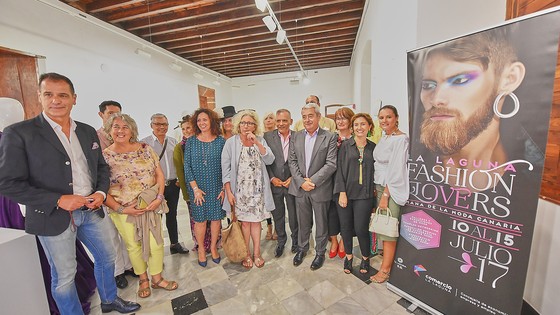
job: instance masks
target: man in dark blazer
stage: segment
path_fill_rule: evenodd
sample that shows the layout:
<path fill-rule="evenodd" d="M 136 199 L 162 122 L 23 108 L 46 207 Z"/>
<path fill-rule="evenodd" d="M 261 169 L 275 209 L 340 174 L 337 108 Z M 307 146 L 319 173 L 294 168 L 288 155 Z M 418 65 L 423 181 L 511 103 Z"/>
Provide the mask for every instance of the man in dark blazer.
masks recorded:
<path fill-rule="evenodd" d="M 276 121 L 277 129 L 265 133 L 264 138 L 271 149 L 275 157 L 274 163 L 267 166 L 267 169 L 271 183 L 272 193 L 275 205 L 275 209 L 272 213 L 278 237 L 278 242 L 275 251 L 275 257 L 282 256 L 287 239 L 285 223 L 286 206 L 288 211 L 288 215 L 292 244 L 291 249 L 292 253 L 296 253 L 298 248 L 298 226 L 296 210 L 295 197 L 287 192 L 292 179 L 288 161 L 290 139 L 293 133 L 290 129 L 292 122 L 291 113 L 286 109 L 281 109 L 276 112 Z"/>
<path fill-rule="evenodd" d="M 309 242 L 314 213 L 316 222 L 315 247 L 316 255 L 311 265 L 312 271 L 321 268 L 325 259 L 325 253 L 328 237 L 327 213 L 333 194 L 333 175 L 336 169 L 337 157 L 337 135 L 318 127 L 321 116 L 319 106 L 314 103 L 309 103 L 302 107 L 302 119 L 304 126 L 304 130 L 294 133 L 290 142 L 289 163 L 292 179 L 288 192 L 296 197 L 297 216 L 299 229 L 298 236 L 298 251 L 294 257 L 293 264 L 297 266 L 301 263 L 309 248 Z"/>
<path fill-rule="evenodd" d="M 124 313 L 132 312 L 140 308 L 139 304 L 122 300 L 118 297 L 114 276 L 114 250 L 107 238 L 109 227 L 106 220 L 102 220 L 104 214 L 100 207 L 104 200 L 109 186 L 109 169 L 103 158 L 97 134 L 93 127 L 71 120 L 70 113 L 77 100 L 73 85 L 67 77 L 56 73 L 47 73 L 40 76 L 38 94 L 43 110 L 37 117 L 7 127 L 0 141 L 0 193 L 26 206 L 26 232 L 37 235 L 51 266 L 53 296 L 61 314 L 83 314 L 74 281 L 77 267 L 75 249 L 76 237 L 83 242 L 93 255 L 95 262 L 94 270 L 103 313 L 115 310 Z"/>

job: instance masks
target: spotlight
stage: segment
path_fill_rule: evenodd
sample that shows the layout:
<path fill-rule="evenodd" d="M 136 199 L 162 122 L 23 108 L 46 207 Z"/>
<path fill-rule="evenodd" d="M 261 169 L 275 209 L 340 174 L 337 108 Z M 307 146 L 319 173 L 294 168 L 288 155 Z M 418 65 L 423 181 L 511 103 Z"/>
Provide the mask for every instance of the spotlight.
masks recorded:
<path fill-rule="evenodd" d="M 266 1 L 268 0 L 255 0 L 255 4 L 258 9 L 262 12 L 264 12 L 266 10 L 268 2 Z"/>
<path fill-rule="evenodd" d="M 193 76 L 198 79 L 200 80 L 204 78 L 203 75 L 198 72 L 194 72 L 196 73 L 193 73 Z"/>
<path fill-rule="evenodd" d="M 266 15 L 262 20 L 269 30 L 271 32 L 273 32 L 276 28 L 276 24 L 273 19 L 270 15 Z"/>
<path fill-rule="evenodd" d="M 135 51 L 136 54 L 142 57 L 149 59 L 151 58 L 151 54 L 148 52 L 139 48 L 138 47 Z"/>
<path fill-rule="evenodd" d="M 286 38 L 286 31 L 282 29 L 279 29 L 277 33 L 276 40 L 278 44 L 282 44 Z"/>
<path fill-rule="evenodd" d="M 179 72 L 183 71 L 182 70 L 182 67 L 176 63 L 172 63 L 168 66 L 173 70 Z"/>

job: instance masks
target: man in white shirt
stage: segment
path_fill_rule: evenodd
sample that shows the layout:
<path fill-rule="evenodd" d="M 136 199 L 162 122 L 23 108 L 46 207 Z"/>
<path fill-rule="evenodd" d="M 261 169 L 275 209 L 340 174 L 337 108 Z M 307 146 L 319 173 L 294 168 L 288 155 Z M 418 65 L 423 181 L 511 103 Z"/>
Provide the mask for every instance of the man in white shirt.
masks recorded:
<path fill-rule="evenodd" d="M 165 185 L 164 196 L 170 211 L 166 215 L 166 224 L 170 240 L 170 250 L 171 254 L 188 254 L 189 250 L 182 247 L 178 240 L 177 215 L 177 208 L 180 191 L 177 179 L 176 170 L 173 161 L 173 155 L 174 149 L 177 144 L 177 140 L 166 135 L 168 131 L 169 124 L 166 115 L 157 113 L 151 116 L 151 127 L 153 131 L 151 135 L 141 140 L 151 146 L 159 156 L 161 166 L 165 176 Z"/>

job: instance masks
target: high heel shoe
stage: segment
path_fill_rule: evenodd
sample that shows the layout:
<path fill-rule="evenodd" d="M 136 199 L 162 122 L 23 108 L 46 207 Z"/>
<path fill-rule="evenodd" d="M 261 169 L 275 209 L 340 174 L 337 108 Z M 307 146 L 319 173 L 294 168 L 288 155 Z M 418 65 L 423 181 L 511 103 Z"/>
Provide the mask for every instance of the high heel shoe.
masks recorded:
<path fill-rule="evenodd" d="M 344 258 L 345 255 L 346 257 L 346 251 L 344 249 L 340 250 L 340 248 L 343 246 L 338 246 L 338 257 L 343 258 Z"/>
<path fill-rule="evenodd" d="M 352 272 L 352 266 L 353 258 L 347 259 L 349 258 L 345 258 L 344 263 L 344 273 L 349 274 Z"/>

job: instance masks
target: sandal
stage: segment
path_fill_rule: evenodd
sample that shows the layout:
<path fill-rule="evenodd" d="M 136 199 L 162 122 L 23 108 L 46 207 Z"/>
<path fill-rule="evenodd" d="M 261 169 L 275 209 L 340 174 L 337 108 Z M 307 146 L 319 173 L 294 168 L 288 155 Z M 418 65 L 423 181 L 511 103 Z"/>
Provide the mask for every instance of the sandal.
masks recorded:
<path fill-rule="evenodd" d="M 149 284 L 147 287 L 141 288 L 142 284 L 146 282 L 149 282 L 149 279 L 142 279 L 140 280 L 139 281 L 139 288 L 137 293 L 138 297 L 142 298 L 146 298 L 150 296 L 151 294 L 151 290 Z"/>
<path fill-rule="evenodd" d="M 272 225 L 268 225 L 267 230 L 266 236 L 265 239 L 267 240 L 271 240 L 272 238 Z"/>
<path fill-rule="evenodd" d="M 344 273 L 349 274 L 352 272 L 352 267 L 353 257 L 349 259 L 346 257 L 344 260 Z"/>
<path fill-rule="evenodd" d="M 380 270 L 376 275 L 370 277 L 370 280 L 373 282 L 380 284 L 385 282 L 389 279 L 390 273 L 385 272 Z"/>
<path fill-rule="evenodd" d="M 162 276 L 158 281 L 154 282 L 152 279 L 152 285 L 151 285 L 153 289 L 164 289 L 168 291 L 172 291 L 177 289 L 178 288 L 178 284 L 174 281 L 168 281 L 168 284 L 165 286 L 160 286 L 160 283 L 165 280 L 164 279 Z"/>
<path fill-rule="evenodd" d="M 369 273 L 370 267 L 369 257 L 362 257 L 362 262 L 361 260 L 359 272 L 363 274 Z"/>
<path fill-rule="evenodd" d="M 259 256 L 255 258 L 254 263 L 255 261 L 255 266 L 258 268 L 262 268 L 264 266 L 265 262 L 265 260 L 261 257 L 263 256 Z"/>
<path fill-rule="evenodd" d="M 249 255 L 243 260 L 242 264 L 245 268 L 250 269 L 253 267 L 253 261 Z"/>

